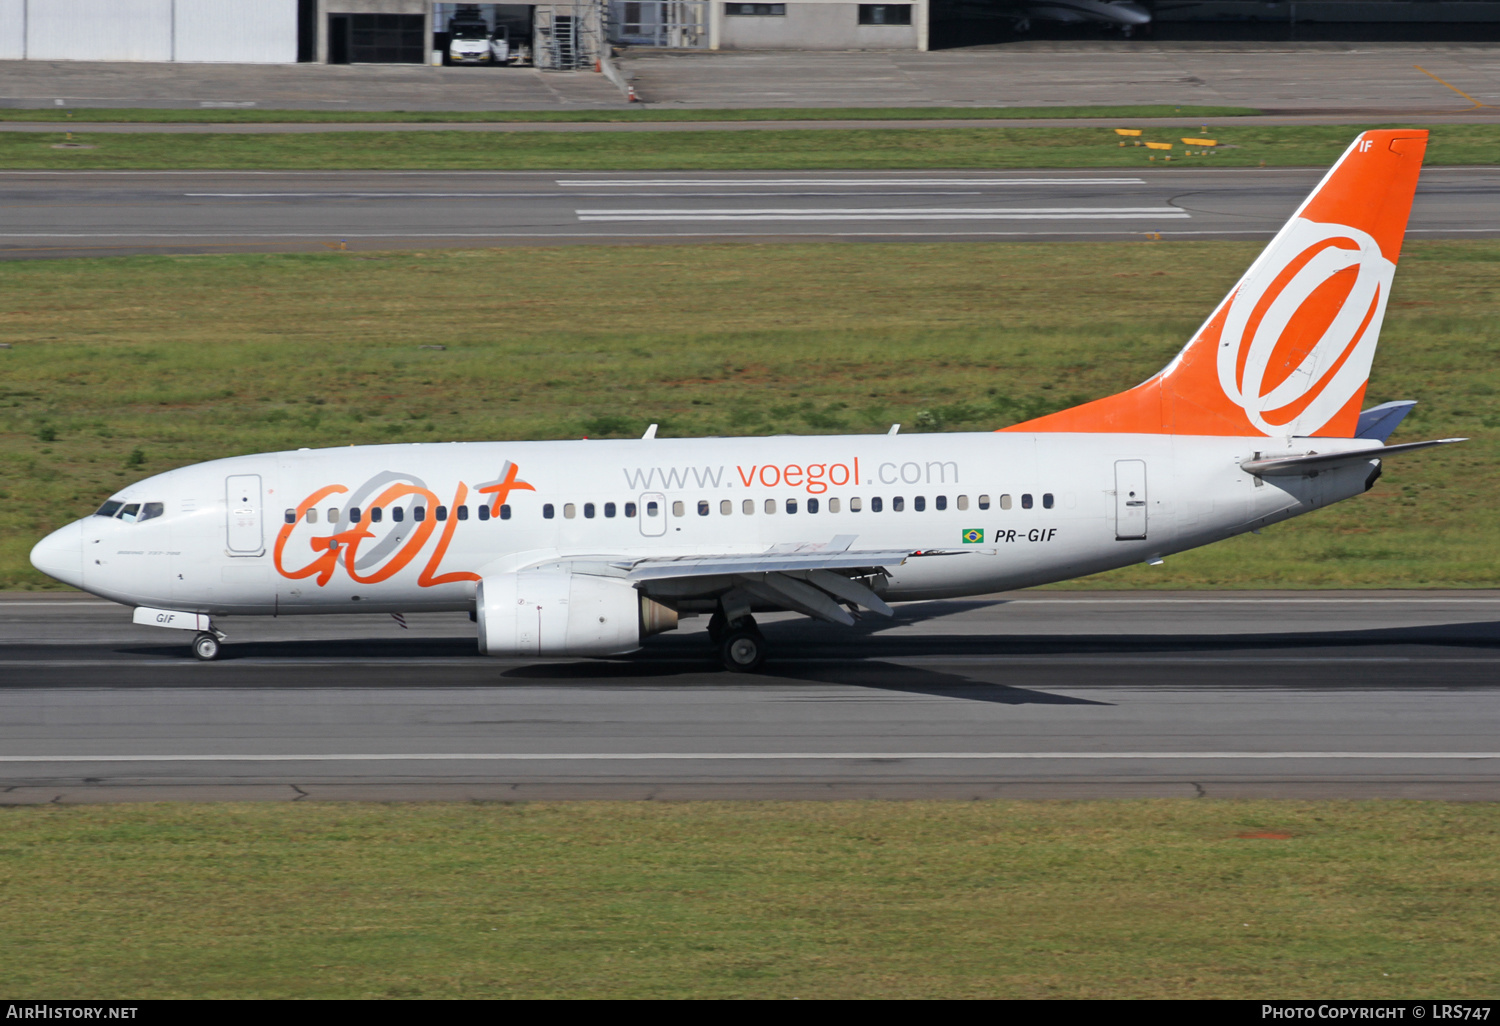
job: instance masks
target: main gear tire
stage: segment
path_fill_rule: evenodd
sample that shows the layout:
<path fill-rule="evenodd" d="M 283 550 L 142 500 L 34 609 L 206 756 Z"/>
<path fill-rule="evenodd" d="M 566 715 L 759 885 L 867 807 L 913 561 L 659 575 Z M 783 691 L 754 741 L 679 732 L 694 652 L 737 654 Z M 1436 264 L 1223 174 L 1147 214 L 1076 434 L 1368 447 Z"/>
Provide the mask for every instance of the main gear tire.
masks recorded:
<path fill-rule="evenodd" d="M 732 672 L 748 673 L 755 672 L 760 669 L 766 658 L 766 643 L 762 634 L 752 626 L 729 631 L 719 644 L 721 658 L 726 669 Z"/>

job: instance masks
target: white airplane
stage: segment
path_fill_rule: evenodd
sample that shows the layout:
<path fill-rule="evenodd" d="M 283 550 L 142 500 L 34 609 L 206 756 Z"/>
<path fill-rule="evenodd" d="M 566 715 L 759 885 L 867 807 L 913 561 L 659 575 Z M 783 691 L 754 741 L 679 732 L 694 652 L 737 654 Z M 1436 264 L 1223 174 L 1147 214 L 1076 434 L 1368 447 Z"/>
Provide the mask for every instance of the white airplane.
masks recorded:
<path fill-rule="evenodd" d="M 857 613 L 890 616 L 890 601 L 957 597 L 1032 586 L 1144 562 L 1273 524 L 1361 493 L 1374 485 L 1385 457 L 1462 439 L 1383 445 L 1411 402 L 1360 410 L 1425 148 L 1426 131 L 1385 129 L 1361 134 L 1174 360 L 1152 379 L 1124 392 L 995 432 L 691 439 L 598 440 L 378 445 L 240 456 L 177 469 L 128 485 L 89 516 L 46 536 L 30 553 L 34 566 L 57 580 L 135 608 L 134 622 L 195 632 L 193 653 L 213 660 L 225 638 L 214 617 L 364 612 L 468 611 L 477 622 L 479 651 L 496 657 L 605 656 L 630 652 L 686 615 L 711 614 L 710 631 L 727 669 L 755 670 L 767 651 L 752 614 L 782 609 L 849 626 Z"/>

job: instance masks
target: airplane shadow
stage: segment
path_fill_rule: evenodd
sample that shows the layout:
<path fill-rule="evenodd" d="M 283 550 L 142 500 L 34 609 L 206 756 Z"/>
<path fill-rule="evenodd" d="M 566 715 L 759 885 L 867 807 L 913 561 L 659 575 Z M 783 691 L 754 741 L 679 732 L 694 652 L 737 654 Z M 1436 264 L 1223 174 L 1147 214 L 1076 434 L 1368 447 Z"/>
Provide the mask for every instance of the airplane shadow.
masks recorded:
<path fill-rule="evenodd" d="M 1008 705 L 1042 704 L 1061 705 L 1107 705 L 1111 704 L 1015 686 L 972 679 L 963 675 L 869 659 L 831 665 L 800 663 L 796 660 L 769 662 L 756 674 L 733 674 L 723 670 L 709 652 L 700 662 L 666 661 L 650 657 L 609 662 L 600 661 L 533 664 L 504 671 L 501 676 L 505 681 L 562 683 L 651 682 L 652 686 L 660 687 L 665 679 L 698 686 L 832 684 L 931 697 L 941 697 Z"/>
<path fill-rule="evenodd" d="M 1003 632 L 946 631 L 934 623 L 927 633 L 894 630 L 1004 603 L 991 600 L 922 602 L 899 607 L 895 619 L 869 617 L 848 630 L 804 619 L 764 621 L 771 656 L 761 673 L 740 676 L 723 670 L 700 624 L 648 639 L 641 652 L 617 658 L 498 664 L 477 657 L 473 636 L 243 641 L 226 644 L 218 668 L 192 677 L 196 683 L 226 686 L 320 686 L 409 687 L 415 684 L 457 687 L 536 686 L 702 687 L 706 686 L 839 685 L 895 694 L 942 697 L 997 704 L 1097 705 L 1102 703 L 1055 692 L 1118 687 L 1394 688 L 1499 686 L 1490 657 L 1500 648 L 1500 620 L 1372 629 L 1191 633 L 1156 628 L 1139 634 L 1028 634 L 1022 624 L 1002 625 Z M 118 656 L 114 677 L 142 683 L 155 679 L 149 665 L 131 665 L 137 659 L 197 666 L 184 644 L 101 645 L 97 652 Z M 3 646 L 5 657 L 62 658 L 55 649 Z M 25 678 L 62 679 L 62 668 L 25 672 Z M 818 693 L 807 701 L 855 701 L 861 696 Z"/>

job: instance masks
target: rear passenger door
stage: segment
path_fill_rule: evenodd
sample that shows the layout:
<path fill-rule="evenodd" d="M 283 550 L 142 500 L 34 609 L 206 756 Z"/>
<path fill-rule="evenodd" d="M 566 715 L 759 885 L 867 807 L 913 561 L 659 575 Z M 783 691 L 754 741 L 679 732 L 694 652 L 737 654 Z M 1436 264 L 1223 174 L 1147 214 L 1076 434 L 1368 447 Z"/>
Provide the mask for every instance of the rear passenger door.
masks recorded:
<path fill-rule="evenodd" d="M 1140 460 L 1121 460 L 1115 462 L 1116 486 L 1115 520 L 1116 519 L 1116 540 L 1139 540 L 1147 538 L 1147 486 L 1146 463 Z"/>

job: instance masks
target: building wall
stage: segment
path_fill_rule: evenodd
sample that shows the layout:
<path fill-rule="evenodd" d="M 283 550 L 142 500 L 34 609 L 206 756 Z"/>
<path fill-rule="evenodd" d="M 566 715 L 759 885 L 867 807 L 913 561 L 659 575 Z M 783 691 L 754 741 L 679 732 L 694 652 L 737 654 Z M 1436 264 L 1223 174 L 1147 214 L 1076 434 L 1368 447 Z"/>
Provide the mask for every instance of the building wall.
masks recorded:
<path fill-rule="evenodd" d="M 296 62 L 297 0 L 49 0 L 0 0 L 0 59 L 123 61 L 212 61 L 254 63 Z"/>
<path fill-rule="evenodd" d="M 25 58 L 25 25 L 26 17 L 25 0 L 0 0 L 0 60 L 18 60 Z"/>
<path fill-rule="evenodd" d="M 297 0 L 174 0 L 176 18 L 174 60 L 192 62 L 293 63 L 297 61 Z"/>
<path fill-rule="evenodd" d="M 167 61 L 172 60 L 172 0 L 73 0 L 67 3 L 29 1 L 26 12 L 26 58 L 34 60 Z"/>
<path fill-rule="evenodd" d="M 927 3 L 913 3 L 912 24 L 908 26 L 858 24 L 858 3 L 811 0 L 787 0 L 785 16 L 726 16 L 724 0 L 713 0 L 714 41 L 718 49 L 846 50 L 851 49 L 926 49 Z"/>

